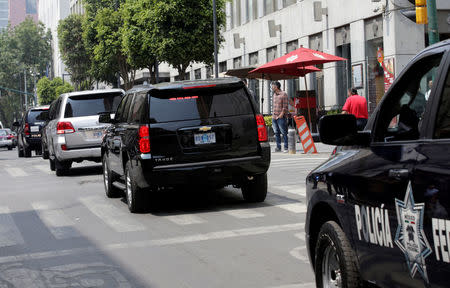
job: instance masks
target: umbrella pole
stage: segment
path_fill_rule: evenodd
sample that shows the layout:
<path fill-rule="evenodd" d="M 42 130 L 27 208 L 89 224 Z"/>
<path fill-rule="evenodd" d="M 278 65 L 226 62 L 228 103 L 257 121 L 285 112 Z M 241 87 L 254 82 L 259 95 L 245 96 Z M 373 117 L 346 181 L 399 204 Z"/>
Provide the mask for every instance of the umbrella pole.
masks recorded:
<path fill-rule="evenodd" d="M 306 77 L 306 73 L 304 77 L 304 78 L 306 93 L 307 107 L 309 124 L 309 128 L 312 134 L 311 114 L 310 112 L 309 101 L 309 96 L 308 91 Z M 303 69 L 305 70 L 305 68 L 303 65 Z"/>
<path fill-rule="evenodd" d="M 261 114 L 265 115 L 264 114 L 263 112 L 264 106 L 264 74 L 262 74 L 262 87 L 261 91 L 262 89 L 261 96 L 262 94 L 261 101 Z"/>

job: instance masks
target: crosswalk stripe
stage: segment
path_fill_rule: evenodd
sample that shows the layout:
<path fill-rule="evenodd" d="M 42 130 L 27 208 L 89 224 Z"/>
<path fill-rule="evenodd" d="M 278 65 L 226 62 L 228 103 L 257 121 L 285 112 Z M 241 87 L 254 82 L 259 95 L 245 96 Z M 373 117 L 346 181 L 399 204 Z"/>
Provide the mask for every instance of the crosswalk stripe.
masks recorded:
<path fill-rule="evenodd" d="M 226 214 L 233 217 L 240 219 L 246 219 L 253 218 L 262 217 L 266 216 L 264 214 L 251 209 L 233 209 L 235 210 L 230 210 L 222 211 Z"/>
<path fill-rule="evenodd" d="M 306 196 L 306 187 L 298 185 L 282 185 L 278 186 L 272 186 L 273 188 L 282 190 L 285 192 L 296 195 L 305 196 Z"/>
<path fill-rule="evenodd" d="M 307 211 L 307 205 L 303 203 L 293 203 L 289 204 L 283 204 L 275 205 L 278 207 L 282 209 L 286 210 L 290 212 L 297 213 L 306 213 Z"/>
<path fill-rule="evenodd" d="M 10 176 L 15 177 L 23 177 L 28 176 L 28 174 L 20 168 L 15 167 L 11 167 L 9 168 L 5 168 L 5 169 Z"/>
<path fill-rule="evenodd" d="M 38 202 L 32 203 L 32 206 L 38 214 L 39 217 L 42 221 L 47 227 L 56 239 L 65 239 L 69 238 L 80 237 L 79 233 L 74 227 L 75 223 L 59 209 L 55 209 L 53 205 L 48 201 Z"/>
<path fill-rule="evenodd" d="M 186 215 L 173 215 L 167 216 L 164 218 L 178 225 L 185 225 L 200 224 L 205 222 L 205 220 L 197 216 L 188 214 Z"/>
<path fill-rule="evenodd" d="M 327 160 L 330 158 L 328 157 L 298 157 L 292 156 L 296 158 L 292 158 L 274 159 L 271 160 L 271 163 L 289 162 L 306 161 L 312 161 L 323 160 Z"/>
<path fill-rule="evenodd" d="M 146 229 L 143 225 L 137 222 L 128 212 L 124 212 L 110 204 L 107 204 L 103 198 L 95 196 L 86 197 L 80 198 L 80 201 L 94 214 L 107 224 L 109 227 L 118 232 L 133 232 L 142 231 Z"/>
<path fill-rule="evenodd" d="M 33 165 L 33 167 L 47 174 L 53 174 L 51 170 L 50 170 L 48 165 Z"/>
<path fill-rule="evenodd" d="M 11 217 L 9 208 L 0 206 L 0 247 L 4 247 L 24 244 L 24 240 L 12 217 Z"/>

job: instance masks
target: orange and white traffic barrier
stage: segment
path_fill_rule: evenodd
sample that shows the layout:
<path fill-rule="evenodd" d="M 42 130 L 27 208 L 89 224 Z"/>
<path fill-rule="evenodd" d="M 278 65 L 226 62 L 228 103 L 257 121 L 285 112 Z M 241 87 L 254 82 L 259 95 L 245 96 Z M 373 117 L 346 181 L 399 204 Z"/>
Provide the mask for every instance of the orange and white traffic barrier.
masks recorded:
<path fill-rule="evenodd" d="M 299 135 L 303 147 L 304 153 L 305 154 L 309 152 L 316 153 L 317 153 L 317 150 L 315 145 L 311 134 L 305 119 L 305 117 L 301 116 L 294 116 L 295 121 L 297 126 L 297 131 Z"/>

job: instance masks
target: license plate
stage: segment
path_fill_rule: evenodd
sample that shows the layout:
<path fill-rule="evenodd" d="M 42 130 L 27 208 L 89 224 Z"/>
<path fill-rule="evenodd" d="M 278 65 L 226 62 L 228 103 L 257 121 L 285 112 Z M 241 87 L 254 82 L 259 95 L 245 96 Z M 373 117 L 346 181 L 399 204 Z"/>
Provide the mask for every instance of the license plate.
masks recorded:
<path fill-rule="evenodd" d="M 92 137 L 98 139 L 96 138 L 101 138 L 103 134 L 102 131 L 93 131 L 92 133 Z"/>
<path fill-rule="evenodd" d="M 39 132 L 39 126 L 31 126 L 30 129 L 31 132 Z"/>
<path fill-rule="evenodd" d="M 196 145 L 211 144 L 217 143 L 216 142 L 216 136 L 214 132 L 210 133 L 198 134 L 194 134 L 194 141 Z"/>
<path fill-rule="evenodd" d="M 30 136 L 33 138 L 37 138 L 41 137 L 41 134 L 34 134 Z"/>

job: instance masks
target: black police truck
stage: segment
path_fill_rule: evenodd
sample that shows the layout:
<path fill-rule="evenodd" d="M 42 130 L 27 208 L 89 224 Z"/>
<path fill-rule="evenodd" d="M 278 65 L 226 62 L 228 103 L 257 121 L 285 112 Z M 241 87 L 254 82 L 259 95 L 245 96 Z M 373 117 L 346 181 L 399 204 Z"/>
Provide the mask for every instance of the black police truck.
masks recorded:
<path fill-rule="evenodd" d="M 322 117 L 319 124 L 320 138 L 325 143 L 338 146 L 331 158 L 309 174 L 307 178 L 308 211 L 305 229 L 309 255 L 316 277 L 317 287 L 358 287 L 362 285 L 372 287 L 449 287 L 450 261 L 450 41 L 444 41 L 429 47 L 413 58 L 388 91 L 371 116 L 364 131 L 357 132 L 355 116 L 349 115 L 335 115 Z"/>

